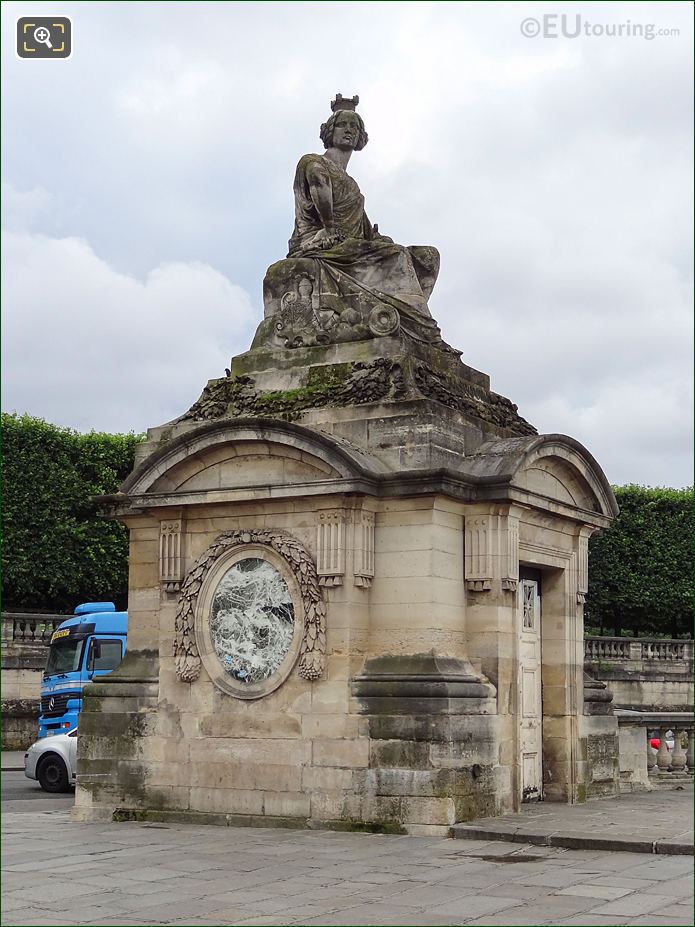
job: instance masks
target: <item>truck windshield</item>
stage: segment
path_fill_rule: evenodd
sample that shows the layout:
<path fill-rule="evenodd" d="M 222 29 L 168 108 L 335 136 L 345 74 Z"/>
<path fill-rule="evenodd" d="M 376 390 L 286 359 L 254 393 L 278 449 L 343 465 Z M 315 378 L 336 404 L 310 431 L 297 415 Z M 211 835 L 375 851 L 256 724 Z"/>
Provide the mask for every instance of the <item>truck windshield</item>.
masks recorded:
<path fill-rule="evenodd" d="M 44 673 L 44 677 L 52 675 L 71 672 L 79 669 L 84 644 L 84 640 L 66 638 L 55 642 L 50 645 L 48 660 Z"/>

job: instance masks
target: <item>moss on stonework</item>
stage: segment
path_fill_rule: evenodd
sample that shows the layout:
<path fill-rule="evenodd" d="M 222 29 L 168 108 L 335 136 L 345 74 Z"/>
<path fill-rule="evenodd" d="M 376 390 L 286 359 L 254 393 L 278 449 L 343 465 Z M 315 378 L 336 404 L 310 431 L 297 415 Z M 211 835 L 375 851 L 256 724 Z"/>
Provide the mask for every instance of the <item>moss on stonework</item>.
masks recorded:
<path fill-rule="evenodd" d="M 309 827 L 310 823 L 306 817 L 294 818 L 286 816 L 268 816 L 248 814 L 239 814 L 220 812 L 208 812 L 168 808 L 164 799 L 156 799 L 154 803 L 157 807 L 152 807 L 151 793 L 147 792 L 147 807 L 119 807 L 112 812 L 112 821 L 117 822 L 139 821 L 144 822 L 163 822 L 211 825 L 227 827 L 252 827 L 298 829 Z"/>
<path fill-rule="evenodd" d="M 333 399 L 340 388 L 333 385 L 319 385 L 302 387 L 283 391 L 271 391 L 257 396 L 254 401 L 255 411 L 260 414 L 297 414 L 307 408 L 314 408 L 326 405 Z"/>
<path fill-rule="evenodd" d="M 285 390 L 275 390 L 262 393 L 253 393 L 243 377 L 222 384 L 220 400 L 235 414 L 251 414 L 265 416 L 280 416 L 290 421 L 305 409 L 325 406 L 336 400 L 344 386 L 349 374 L 349 364 L 340 364 L 334 368 L 328 367 L 313 368 L 309 371 L 306 386 Z"/>
<path fill-rule="evenodd" d="M 372 746 L 372 754 L 371 767 L 377 769 L 396 769 L 419 770 L 430 768 L 429 755 L 429 746 L 418 741 L 393 740 L 387 741 L 376 740 Z"/>
<path fill-rule="evenodd" d="M 497 799 L 494 793 L 489 793 L 482 792 L 477 794 L 473 794 L 466 796 L 453 796 L 455 818 L 457 822 L 464 822 L 486 817 L 494 817 L 500 812 L 497 803 Z"/>
<path fill-rule="evenodd" d="M 361 833 L 403 835 L 407 834 L 407 829 L 401 824 L 395 821 L 378 822 L 364 821 L 356 819 L 316 821 L 301 817 L 249 815 L 218 812 L 204 812 L 180 809 L 167 809 L 165 804 L 158 808 L 152 806 L 151 794 L 147 794 L 147 807 L 119 807 L 112 812 L 112 822 L 154 822 L 204 824 L 232 827 L 239 826 L 297 829 L 307 828 L 311 829 Z"/>
<path fill-rule="evenodd" d="M 310 368 L 307 377 L 307 386 L 310 388 L 342 388 L 347 381 L 351 373 L 351 364 L 347 363 L 316 366 Z"/>
<path fill-rule="evenodd" d="M 397 389 L 400 382 L 400 368 L 392 362 L 382 358 L 367 364 L 361 362 L 318 365 L 307 369 L 305 385 L 291 389 L 256 392 L 252 378 L 247 376 L 237 376 L 210 381 L 200 398 L 183 418 L 196 420 L 215 419 L 224 415 L 273 417 L 291 421 L 307 409 L 319 408 L 329 405 L 345 405 L 378 400 Z"/>
<path fill-rule="evenodd" d="M 107 696 L 107 692 L 105 686 L 100 686 L 90 683 L 89 687 L 83 691 L 84 706 L 83 711 L 91 711 L 98 712 L 102 711 L 102 705 L 103 701 Z"/>
<path fill-rule="evenodd" d="M 364 821 L 357 819 L 346 819 L 344 820 L 331 820 L 323 822 L 313 822 L 312 827 L 316 829 L 324 829 L 338 831 L 379 834 L 403 835 L 407 834 L 407 829 L 401 824 L 394 821 L 378 822 Z"/>
<path fill-rule="evenodd" d="M 116 823 L 139 821 L 146 821 L 148 818 L 147 812 L 135 809 L 119 808 L 112 813 L 112 821 Z"/>

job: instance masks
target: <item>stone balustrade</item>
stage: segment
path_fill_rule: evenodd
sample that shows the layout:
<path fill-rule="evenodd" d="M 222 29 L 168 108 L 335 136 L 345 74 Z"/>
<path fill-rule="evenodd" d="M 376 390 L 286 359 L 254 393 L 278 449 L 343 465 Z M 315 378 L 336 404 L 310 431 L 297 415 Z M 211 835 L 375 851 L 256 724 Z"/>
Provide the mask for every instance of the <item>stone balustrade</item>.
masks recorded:
<path fill-rule="evenodd" d="M 63 615 L 49 615 L 37 613 L 14 613 L 6 612 L 1 615 L 2 639 L 3 650 L 8 645 L 26 645 L 37 644 L 45 646 L 49 644 L 53 632 L 57 626 L 69 616 Z"/>
<path fill-rule="evenodd" d="M 584 671 L 593 678 L 605 682 L 613 694 L 613 705 L 617 708 L 631 709 L 641 711 L 692 711 L 694 701 L 693 682 L 693 640 L 614 637 L 587 637 L 584 646 Z"/>
<path fill-rule="evenodd" d="M 628 661 L 633 662 L 646 660 L 667 663 L 681 662 L 685 663 L 693 661 L 693 640 L 658 639 L 613 637 L 586 637 L 584 645 L 585 663 L 615 662 Z"/>
<path fill-rule="evenodd" d="M 694 750 L 695 740 L 693 715 L 689 712 L 642 712 L 619 709 L 615 712 L 619 725 L 620 777 L 621 791 L 646 790 L 692 777 L 695 767 Z M 653 739 L 659 739 L 658 750 L 650 746 Z M 673 745 L 670 750 L 667 741 L 673 738 Z"/>
<path fill-rule="evenodd" d="M 2 741 L 4 749 L 25 749 L 37 736 L 41 679 L 46 663 L 48 648 L 53 631 L 69 616 L 35 613 L 4 612 L 1 616 L 2 666 Z"/>

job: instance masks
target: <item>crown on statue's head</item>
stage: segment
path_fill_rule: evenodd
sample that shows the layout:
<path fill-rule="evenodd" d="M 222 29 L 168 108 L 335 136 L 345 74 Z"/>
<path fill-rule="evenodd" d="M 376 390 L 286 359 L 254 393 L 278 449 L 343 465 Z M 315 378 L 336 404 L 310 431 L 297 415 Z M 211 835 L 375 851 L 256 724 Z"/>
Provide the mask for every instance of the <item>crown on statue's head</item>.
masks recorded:
<path fill-rule="evenodd" d="M 339 110 L 355 111 L 356 107 L 359 103 L 359 96 L 355 95 L 351 98 L 343 98 L 342 94 L 336 93 L 335 101 L 333 100 L 330 105 L 333 113 Z"/>

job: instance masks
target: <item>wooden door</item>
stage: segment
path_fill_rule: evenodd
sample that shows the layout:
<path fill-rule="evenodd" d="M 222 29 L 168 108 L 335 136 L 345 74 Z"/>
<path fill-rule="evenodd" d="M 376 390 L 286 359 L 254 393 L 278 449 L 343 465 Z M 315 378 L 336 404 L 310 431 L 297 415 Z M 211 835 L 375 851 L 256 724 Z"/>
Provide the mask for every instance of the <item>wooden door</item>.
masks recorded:
<path fill-rule="evenodd" d="M 520 762 L 522 786 L 522 801 L 534 801 L 542 799 L 542 735 L 541 612 L 540 581 L 533 579 L 520 579 L 518 616 L 519 628 L 519 688 Z"/>

